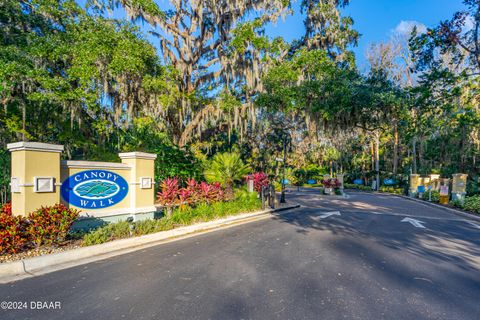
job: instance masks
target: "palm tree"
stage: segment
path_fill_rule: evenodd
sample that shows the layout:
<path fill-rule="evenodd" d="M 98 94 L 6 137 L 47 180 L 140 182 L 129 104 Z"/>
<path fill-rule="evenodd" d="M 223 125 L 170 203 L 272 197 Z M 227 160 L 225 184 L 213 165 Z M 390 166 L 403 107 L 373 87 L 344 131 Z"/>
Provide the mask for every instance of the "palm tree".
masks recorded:
<path fill-rule="evenodd" d="M 241 159 L 239 154 L 235 153 L 217 153 L 213 158 L 208 164 L 208 166 L 204 172 L 205 178 L 210 182 L 219 182 L 228 189 L 231 189 L 236 181 L 240 181 L 249 173 L 249 169 L 247 165 L 245 165 Z"/>

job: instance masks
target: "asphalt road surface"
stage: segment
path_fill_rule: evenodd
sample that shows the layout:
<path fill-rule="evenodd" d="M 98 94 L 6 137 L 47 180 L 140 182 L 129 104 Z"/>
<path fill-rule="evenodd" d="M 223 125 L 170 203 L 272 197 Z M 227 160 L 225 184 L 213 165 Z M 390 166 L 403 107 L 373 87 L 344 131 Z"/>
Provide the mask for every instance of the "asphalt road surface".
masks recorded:
<path fill-rule="evenodd" d="M 301 208 L 279 213 L 272 218 L 238 226 L 88 264 L 0 286 L 0 301 L 27 302 L 28 310 L 0 310 L 0 319 L 239 319 L 456 319 L 480 319 L 480 223 L 464 219 L 447 211 L 393 196 L 352 192 L 349 199 L 322 197 L 317 190 L 304 189 L 287 195 L 287 200 L 302 204 Z M 31 309 L 32 301 L 41 307 L 59 305 L 61 309 Z"/>

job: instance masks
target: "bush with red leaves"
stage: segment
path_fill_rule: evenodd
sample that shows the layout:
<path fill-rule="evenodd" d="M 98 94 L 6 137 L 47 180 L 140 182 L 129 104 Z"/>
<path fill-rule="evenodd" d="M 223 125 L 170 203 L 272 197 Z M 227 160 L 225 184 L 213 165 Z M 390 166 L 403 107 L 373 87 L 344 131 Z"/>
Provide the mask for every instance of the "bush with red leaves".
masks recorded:
<path fill-rule="evenodd" d="M 256 172 L 254 173 L 249 175 L 245 177 L 245 179 L 248 183 L 249 180 L 253 180 L 255 190 L 260 193 L 261 189 L 263 186 L 267 186 L 269 183 L 268 176 L 263 172 Z"/>
<path fill-rule="evenodd" d="M 341 185 L 340 181 L 334 178 L 329 178 L 331 179 L 324 179 L 322 182 L 323 186 L 326 188 L 339 188 Z"/>
<path fill-rule="evenodd" d="M 0 209 L 0 213 L 6 213 L 11 215 L 12 213 L 12 206 L 10 202 L 8 202 L 4 204 Z"/>
<path fill-rule="evenodd" d="M 161 191 L 157 193 L 157 201 L 164 206 L 169 207 L 177 206 L 179 203 L 179 190 L 180 192 L 179 182 L 177 178 L 166 178 L 160 185 Z"/>
<path fill-rule="evenodd" d="M 193 206 L 202 203 L 212 203 L 220 201 L 225 201 L 230 199 L 229 195 L 221 185 L 220 183 L 214 183 L 210 184 L 205 182 L 198 182 L 193 179 L 186 180 L 186 187 L 180 189 L 179 180 L 175 178 L 169 178 L 160 183 L 160 190 L 157 194 L 157 202 L 162 205 L 168 208 L 179 206 Z"/>
<path fill-rule="evenodd" d="M 26 221 L 23 217 L 19 216 L 13 216 L 11 209 L 11 204 L 7 203 L 0 208 L 0 254 L 11 254 L 19 252 L 23 249 L 28 242 L 28 237 L 25 231 Z"/>
<path fill-rule="evenodd" d="M 67 208 L 64 204 L 58 204 L 48 207 L 42 207 L 29 214 L 27 218 L 28 223 L 26 227 L 26 231 L 29 237 L 29 239 L 36 247 L 43 245 L 59 244 L 64 241 L 72 224 L 79 216 L 79 211 Z"/>

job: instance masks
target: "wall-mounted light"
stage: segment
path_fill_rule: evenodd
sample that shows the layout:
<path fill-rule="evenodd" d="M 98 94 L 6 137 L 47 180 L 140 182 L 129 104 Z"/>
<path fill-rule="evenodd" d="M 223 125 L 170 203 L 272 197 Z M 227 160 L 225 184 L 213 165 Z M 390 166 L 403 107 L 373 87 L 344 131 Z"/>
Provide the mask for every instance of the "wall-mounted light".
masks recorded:
<path fill-rule="evenodd" d="M 39 193 L 43 193 L 54 192 L 54 178 L 52 177 L 34 177 L 34 192 Z"/>
<path fill-rule="evenodd" d="M 140 188 L 143 189 L 151 189 L 152 187 L 152 178 L 148 177 L 141 177 L 140 180 Z"/>

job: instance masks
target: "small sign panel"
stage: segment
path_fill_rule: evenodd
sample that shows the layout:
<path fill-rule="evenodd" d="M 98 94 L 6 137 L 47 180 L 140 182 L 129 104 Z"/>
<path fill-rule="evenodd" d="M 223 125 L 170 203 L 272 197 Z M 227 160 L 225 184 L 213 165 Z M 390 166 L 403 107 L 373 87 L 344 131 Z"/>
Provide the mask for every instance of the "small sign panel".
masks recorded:
<path fill-rule="evenodd" d="M 420 193 L 425 193 L 426 189 L 425 186 L 418 186 L 417 188 L 417 192 Z"/>
<path fill-rule="evenodd" d="M 310 185 L 315 184 L 318 182 L 315 180 L 311 179 L 307 181 L 307 184 L 312 184 Z"/>
<path fill-rule="evenodd" d="M 116 173 L 104 170 L 89 170 L 76 173 L 69 177 L 62 183 L 61 190 L 62 198 L 71 205 L 81 208 L 90 209 L 100 209 L 112 206 L 117 204 L 125 198 L 128 193 L 128 185 L 125 179 Z"/>
<path fill-rule="evenodd" d="M 152 179 L 149 177 L 141 177 L 140 180 L 140 188 L 143 189 L 151 189 L 152 187 Z"/>
<path fill-rule="evenodd" d="M 445 185 L 441 186 L 440 187 L 440 195 L 444 196 L 448 196 L 449 194 L 449 187 Z"/>

